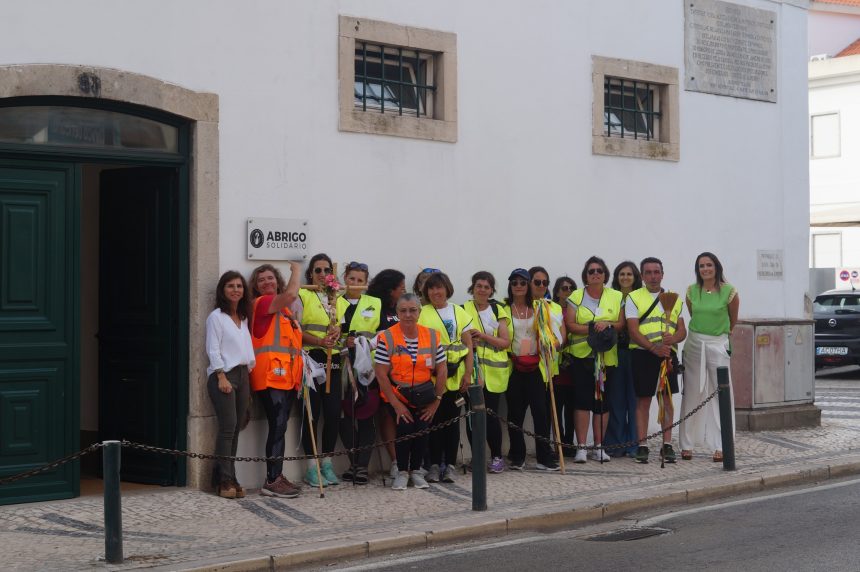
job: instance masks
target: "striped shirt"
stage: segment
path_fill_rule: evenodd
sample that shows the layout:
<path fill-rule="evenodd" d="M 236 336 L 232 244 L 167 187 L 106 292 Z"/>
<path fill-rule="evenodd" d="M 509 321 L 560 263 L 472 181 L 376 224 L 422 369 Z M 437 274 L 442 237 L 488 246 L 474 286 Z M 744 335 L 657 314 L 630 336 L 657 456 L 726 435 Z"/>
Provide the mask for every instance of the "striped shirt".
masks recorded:
<path fill-rule="evenodd" d="M 390 364 L 389 354 L 386 341 L 384 337 L 380 337 L 378 345 L 376 349 L 374 361 L 380 364 Z M 418 339 L 405 338 L 406 344 L 406 349 L 412 359 L 414 364 L 416 361 L 418 346 Z M 443 345 L 439 344 L 437 347 L 436 362 L 438 364 L 446 361 L 446 352 Z"/>

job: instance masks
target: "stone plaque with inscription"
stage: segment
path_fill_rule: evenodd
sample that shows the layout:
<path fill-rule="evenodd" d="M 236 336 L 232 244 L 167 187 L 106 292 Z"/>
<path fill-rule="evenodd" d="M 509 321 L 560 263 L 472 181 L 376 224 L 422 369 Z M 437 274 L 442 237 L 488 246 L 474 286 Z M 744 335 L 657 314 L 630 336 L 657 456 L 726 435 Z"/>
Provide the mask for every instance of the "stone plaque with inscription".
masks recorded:
<path fill-rule="evenodd" d="M 686 0 L 684 4 L 685 10 L 685 90 L 772 102 L 777 102 L 777 87 L 776 12 L 752 8 L 718 0 Z"/>

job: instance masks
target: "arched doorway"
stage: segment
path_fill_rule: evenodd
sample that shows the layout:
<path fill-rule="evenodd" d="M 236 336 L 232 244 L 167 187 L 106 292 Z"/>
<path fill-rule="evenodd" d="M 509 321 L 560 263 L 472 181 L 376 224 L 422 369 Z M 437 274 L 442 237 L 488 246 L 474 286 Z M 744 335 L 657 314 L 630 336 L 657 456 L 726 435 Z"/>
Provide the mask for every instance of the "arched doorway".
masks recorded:
<path fill-rule="evenodd" d="M 217 271 L 217 136 L 217 97 L 198 94 L 142 75 L 72 66 L 0 66 L 0 230 L 3 246 L 0 255 L 0 430 L 0 475 L 22 472 L 104 438 L 125 438 L 167 447 L 196 446 L 188 422 L 204 414 L 196 405 L 189 406 L 189 372 L 198 367 L 194 358 L 203 338 L 197 316 L 208 309 L 190 284 Z M 79 494 L 80 472 L 73 463 L 0 490 L 0 504 L 71 497 Z M 160 458 L 123 451 L 123 477 L 131 481 L 184 485 L 187 480 L 185 465 L 171 457 Z M 208 221 L 205 241 L 198 236 L 200 216 L 214 221 L 215 241 Z M 84 473 L 97 473 L 99 467 L 83 464 Z"/>

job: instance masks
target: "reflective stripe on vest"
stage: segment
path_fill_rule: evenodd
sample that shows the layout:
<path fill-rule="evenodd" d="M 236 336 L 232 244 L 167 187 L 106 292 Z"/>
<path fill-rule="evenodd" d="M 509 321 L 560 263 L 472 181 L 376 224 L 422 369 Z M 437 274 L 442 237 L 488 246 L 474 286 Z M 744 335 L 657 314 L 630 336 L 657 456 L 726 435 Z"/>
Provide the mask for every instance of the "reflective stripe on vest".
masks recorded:
<path fill-rule="evenodd" d="M 645 319 L 639 321 L 638 331 L 650 342 L 657 343 L 663 340 L 664 329 L 673 335 L 677 330 L 679 317 L 683 306 L 682 298 L 679 296 L 667 320 L 665 313 L 659 311 L 659 303 Z M 645 286 L 630 293 L 629 298 L 636 305 L 639 316 L 643 315 L 654 302 L 654 296 Z M 630 349 L 643 349 L 640 345 L 633 343 L 631 338 Z M 677 351 L 676 345 L 672 347 L 673 351 Z"/>
<path fill-rule="evenodd" d="M 299 297 L 303 307 L 301 325 L 304 331 L 318 338 L 324 338 L 327 334 L 329 328 L 330 318 L 325 308 L 316 291 L 304 288 L 299 290 Z M 336 302 L 338 320 L 342 319 L 345 309 L 349 303 L 339 297 Z M 314 349 L 320 349 L 325 350 L 327 349 L 320 345 L 306 343 L 303 347 L 308 351 Z M 334 355 L 339 353 L 340 346 L 338 343 L 333 350 Z"/>
<path fill-rule="evenodd" d="M 594 321 L 618 322 L 620 316 L 622 297 L 621 292 L 611 288 L 604 287 L 597 305 L 601 309 L 598 317 L 583 304 L 585 292 L 584 288 L 577 289 L 570 295 L 569 299 L 576 307 L 576 323 L 580 325 L 586 325 Z M 578 358 L 584 358 L 593 357 L 593 352 L 587 342 L 588 334 L 572 334 L 569 353 Z M 604 353 L 605 365 L 610 366 L 618 365 L 617 350 L 617 345 L 610 350 Z"/>
<path fill-rule="evenodd" d="M 413 360 L 407 349 L 407 343 L 399 323 L 380 333 L 379 337 L 384 338 L 389 358 L 389 377 L 394 393 L 401 401 L 406 402 L 398 390 L 397 386 L 410 386 L 423 383 L 430 382 L 436 366 L 436 354 L 439 348 L 438 339 L 436 331 L 419 325 L 417 350 L 415 359 Z M 430 355 L 430 366 L 425 361 L 417 358 L 423 355 Z M 380 395 L 387 402 L 384 392 Z"/>
<path fill-rule="evenodd" d="M 454 321 L 455 339 L 451 340 L 439 314 L 434 306 L 428 304 L 423 306 L 419 317 L 418 324 L 437 331 L 442 344 L 446 350 L 446 359 L 451 366 L 460 363 L 465 357 L 469 350 L 462 342 L 463 328 L 470 324 L 472 319 L 468 312 L 454 304 L 450 304 L 454 311 Z M 465 367 L 459 367 L 455 376 L 448 377 L 447 384 L 447 390 L 458 390 L 464 374 Z"/>
<path fill-rule="evenodd" d="M 349 324 L 344 324 L 343 336 L 346 338 L 349 332 L 353 332 L 357 335 L 370 339 L 374 338 L 380 322 L 381 310 L 381 300 L 375 297 L 367 295 L 362 295 L 357 302 L 355 310 Z M 366 316 L 365 313 L 371 313 L 371 316 Z"/>

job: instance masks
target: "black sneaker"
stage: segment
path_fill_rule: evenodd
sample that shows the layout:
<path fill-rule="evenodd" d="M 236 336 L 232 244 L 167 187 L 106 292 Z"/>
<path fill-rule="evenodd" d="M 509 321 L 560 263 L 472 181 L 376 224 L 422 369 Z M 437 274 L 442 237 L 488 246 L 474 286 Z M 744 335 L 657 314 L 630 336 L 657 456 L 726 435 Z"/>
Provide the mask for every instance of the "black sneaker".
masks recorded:
<path fill-rule="evenodd" d="M 648 463 L 649 450 L 647 446 L 639 446 L 637 450 L 636 454 L 634 458 L 635 462 L 644 464 Z"/>
<path fill-rule="evenodd" d="M 667 443 L 664 443 L 662 451 L 663 457 L 666 463 L 676 463 L 676 455 L 671 444 Z"/>

